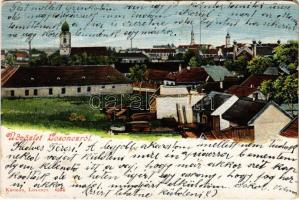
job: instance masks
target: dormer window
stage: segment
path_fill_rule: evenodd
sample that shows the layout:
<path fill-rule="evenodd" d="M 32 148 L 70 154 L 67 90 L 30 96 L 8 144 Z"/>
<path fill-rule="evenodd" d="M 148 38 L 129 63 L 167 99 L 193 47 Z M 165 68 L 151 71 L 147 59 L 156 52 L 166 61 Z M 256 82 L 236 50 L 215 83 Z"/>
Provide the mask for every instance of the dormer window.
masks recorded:
<path fill-rule="evenodd" d="M 87 77 L 83 76 L 82 75 L 82 79 L 85 79 Z"/>
<path fill-rule="evenodd" d="M 60 80 L 62 78 L 58 77 L 57 76 L 57 80 Z"/>
<path fill-rule="evenodd" d="M 30 80 L 33 80 L 31 81 L 35 80 L 34 77 L 31 77 Z"/>

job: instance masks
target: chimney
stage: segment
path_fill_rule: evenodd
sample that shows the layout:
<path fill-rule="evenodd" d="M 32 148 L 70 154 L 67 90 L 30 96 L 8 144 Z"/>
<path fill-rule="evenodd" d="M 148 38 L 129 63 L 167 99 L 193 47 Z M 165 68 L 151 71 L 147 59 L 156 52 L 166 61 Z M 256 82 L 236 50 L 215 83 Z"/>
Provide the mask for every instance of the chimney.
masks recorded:
<path fill-rule="evenodd" d="M 220 89 L 223 89 L 223 82 L 220 78 L 220 83 L 219 81 L 220 85 Z"/>
<path fill-rule="evenodd" d="M 179 67 L 179 71 L 180 73 L 182 69 L 182 65 L 180 63 Z"/>
<path fill-rule="evenodd" d="M 233 60 L 237 59 L 236 58 L 237 50 L 237 43 L 235 39 L 233 42 Z"/>
<path fill-rule="evenodd" d="M 252 44 L 253 58 L 256 57 L 256 44 L 257 46 L 255 39 L 254 41 L 253 39 Z"/>

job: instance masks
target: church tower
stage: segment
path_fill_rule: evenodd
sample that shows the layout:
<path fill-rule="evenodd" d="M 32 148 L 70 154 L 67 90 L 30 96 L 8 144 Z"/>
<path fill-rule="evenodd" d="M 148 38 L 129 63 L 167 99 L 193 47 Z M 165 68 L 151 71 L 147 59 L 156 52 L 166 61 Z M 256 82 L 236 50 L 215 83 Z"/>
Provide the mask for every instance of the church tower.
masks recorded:
<path fill-rule="evenodd" d="M 191 40 L 190 45 L 194 45 L 195 43 L 194 34 L 193 27 L 193 23 L 192 25 L 191 36 Z"/>
<path fill-rule="evenodd" d="M 69 31 L 69 26 L 67 22 L 65 21 L 62 26 L 61 28 L 60 39 L 60 55 L 65 56 L 69 56 L 71 52 L 71 33 Z"/>
<path fill-rule="evenodd" d="M 230 35 L 231 34 L 227 33 L 225 43 L 225 47 L 229 47 L 230 45 Z"/>

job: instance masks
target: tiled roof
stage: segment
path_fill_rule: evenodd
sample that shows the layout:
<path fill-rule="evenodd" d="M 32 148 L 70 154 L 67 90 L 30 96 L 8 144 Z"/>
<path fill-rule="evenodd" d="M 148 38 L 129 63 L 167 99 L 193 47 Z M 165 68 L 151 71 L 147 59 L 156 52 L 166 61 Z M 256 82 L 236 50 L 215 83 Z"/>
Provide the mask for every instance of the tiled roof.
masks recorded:
<path fill-rule="evenodd" d="M 204 69 L 205 68 L 197 67 L 196 67 L 188 69 L 186 68 L 183 69 L 179 72 L 174 73 L 170 73 L 167 77 L 167 79 L 175 81 L 177 83 L 194 83 L 205 82 L 207 79 L 209 75 L 207 73 Z"/>
<path fill-rule="evenodd" d="M 285 137 L 290 137 L 294 138 L 298 137 L 298 117 L 296 117 L 280 132 L 280 136 L 281 135 Z"/>
<path fill-rule="evenodd" d="M 25 52 L 16 52 L 15 55 L 17 57 L 19 57 L 26 58 L 30 56 Z"/>
<path fill-rule="evenodd" d="M 242 86 L 247 87 L 251 87 L 258 88 L 261 84 L 263 81 L 270 80 L 274 80 L 279 76 L 271 75 L 258 75 L 252 74 L 254 75 L 249 76 L 245 81 L 240 84 Z"/>
<path fill-rule="evenodd" d="M 169 73 L 168 71 L 153 69 L 148 69 L 146 70 L 144 75 L 146 80 L 162 81 L 166 79 L 166 78 Z"/>
<path fill-rule="evenodd" d="M 238 99 L 224 114 L 223 112 L 222 118 L 229 121 L 237 124 L 246 126 L 249 121 L 265 106 L 265 103 L 263 102 L 258 101 L 254 101 L 247 99 Z"/>
<path fill-rule="evenodd" d="M 88 55 L 97 56 L 106 56 L 108 55 L 108 51 L 106 47 L 72 47 L 71 50 L 71 55 L 77 55 L 75 54 L 79 55 L 85 53 Z"/>
<path fill-rule="evenodd" d="M 128 79 L 123 76 L 119 71 L 110 66 L 66 66 L 52 67 L 46 66 L 44 67 L 20 67 L 7 81 L 2 87 L 31 87 L 54 86 L 66 86 L 89 85 L 113 84 L 122 83 L 128 83 Z"/>
<path fill-rule="evenodd" d="M 251 87 L 246 87 L 238 85 L 234 85 L 232 86 L 226 90 L 224 91 L 227 93 L 235 95 L 239 97 L 246 97 L 248 96 L 257 90 L 257 88 Z"/>

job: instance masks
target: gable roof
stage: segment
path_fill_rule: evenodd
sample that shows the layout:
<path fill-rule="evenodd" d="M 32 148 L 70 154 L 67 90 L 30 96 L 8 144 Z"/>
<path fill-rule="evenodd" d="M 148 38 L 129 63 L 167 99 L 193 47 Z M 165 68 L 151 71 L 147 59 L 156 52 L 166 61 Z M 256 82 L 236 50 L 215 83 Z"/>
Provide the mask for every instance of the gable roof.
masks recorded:
<path fill-rule="evenodd" d="M 233 105 L 239 98 L 236 96 L 234 95 L 232 96 L 228 99 L 221 105 L 210 114 L 213 116 L 217 116 L 221 115 Z"/>
<path fill-rule="evenodd" d="M 227 111 L 222 114 L 222 118 L 229 121 L 237 124 L 246 126 L 251 119 L 265 106 L 265 103 L 258 101 L 253 101 L 247 98 L 244 98 L 237 100 Z"/>
<path fill-rule="evenodd" d="M 207 95 L 196 103 L 192 108 L 195 111 L 207 113 L 211 113 L 225 102 L 232 96 L 229 94 L 218 92 L 212 91 Z"/>
<path fill-rule="evenodd" d="M 209 66 L 202 66 L 211 78 L 215 81 L 223 81 L 225 77 L 232 76 L 231 72 L 226 69 L 225 67 L 221 66 L 211 65 L 207 65 Z"/>
<path fill-rule="evenodd" d="M 281 136 L 294 138 L 298 137 L 298 116 L 296 117 L 281 130 L 280 134 Z"/>
<path fill-rule="evenodd" d="M 71 55 L 77 55 L 75 54 L 79 55 L 85 53 L 88 55 L 93 56 L 107 56 L 108 54 L 108 52 L 107 47 L 72 47 L 71 50 Z"/>
<path fill-rule="evenodd" d="M 204 68 L 199 67 L 195 67 L 189 69 L 185 68 L 178 72 L 173 73 L 169 73 L 167 77 L 165 78 L 168 80 L 172 80 L 176 82 L 177 83 L 195 83 L 204 82 L 208 79 L 209 75 L 207 73 L 204 69 Z"/>
<path fill-rule="evenodd" d="M 277 109 L 283 114 L 289 118 L 291 119 L 291 117 L 287 112 L 282 109 L 273 101 L 269 101 L 254 117 L 248 122 L 248 125 L 252 125 L 257 118 L 271 105 L 275 107 Z"/>
<path fill-rule="evenodd" d="M 263 81 L 270 80 L 274 80 L 279 76 L 273 75 L 260 75 L 252 74 L 254 75 L 250 75 L 245 81 L 240 84 L 240 86 L 251 87 L 253 87 L 258 88 L 261 84 Z"/>
<path fill-rule="evenodd" d="M 50 66 L 46 66 L 44 67 L 20 67 L 6 82 L 2 87 L 10 87 L 14 88 L 21 87 L 32 87 L 55 86 L 70 86 L 91 85 L 114 84 L 127 83 L 129 82 L 127 78 L 122 75 L 119 71 L 110 66 L 60 66 L 56 67 Z"/>

